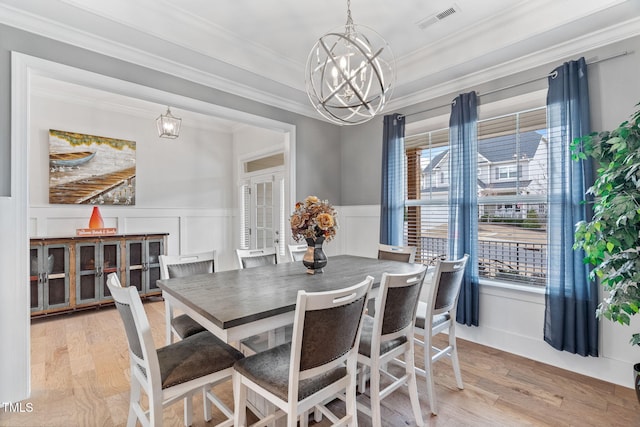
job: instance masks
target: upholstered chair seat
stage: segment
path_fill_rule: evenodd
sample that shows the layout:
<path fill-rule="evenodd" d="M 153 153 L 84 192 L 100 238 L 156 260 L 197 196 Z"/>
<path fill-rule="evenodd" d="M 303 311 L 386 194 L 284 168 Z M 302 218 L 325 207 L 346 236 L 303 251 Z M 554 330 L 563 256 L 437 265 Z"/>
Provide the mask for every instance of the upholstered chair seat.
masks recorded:
<path fill-rule="evenodd" d="M 359 346 L 359 353 L 368 357 L 371 357 L 371 350 L 373 334 L 374 318 L 370 316 L 366 315 L 363 320 L 363 324 Z M 380 353 L 385 354 L 397 347 L 402 345 L 407 342 L 407 336 L 401 336 L 394 339 L 382 342 L 380 345 Z"/>
<path fill-rule="evenodd" d="M 289 363 L 291 356 L 291 343 L 286 343 L 267 350 L 261 353 L 259 358 L 250 356 L 239 361 L 233 368 L 244 376 L 283 400 L 287 400 L 288 392 Z M 329 371 L 315 377 L 299 381 L 298 396 L 298 400 L 303 400 L 317 391 L 325 388 L 346 376 L 347 372 L 345 366 L 333 368 Z"/>
<path fill-rule="evenodd" d="M 204 331 L 190 336 L 173 344 L 157 349 L 157 353 L 160 371 L 160 375 L 163 389 L 187 382 L 195 378 L 201 377 L 232 367 L 235 362 L 243 358 L 242 353 L 228 345 L 208 331 Z"/>
<path fill-rule="evenodd" d="M 193 335 L 194 335 L 207 330 L 205 328 L 186 314 L 182 314 L 175 317 L 171 320 L 171 325 L 175 334 L 184 339 Z"/>

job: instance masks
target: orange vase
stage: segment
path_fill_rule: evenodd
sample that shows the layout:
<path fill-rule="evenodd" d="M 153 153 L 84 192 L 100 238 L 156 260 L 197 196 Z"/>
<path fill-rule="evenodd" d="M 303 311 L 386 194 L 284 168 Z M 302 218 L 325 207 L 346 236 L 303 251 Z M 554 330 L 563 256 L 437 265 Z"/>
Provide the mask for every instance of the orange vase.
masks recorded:
<path fill-rule="evenodd" d="M 89 228 L 92 229 L 97 229 L 104 228 L 104 222 L 99 209 L 98 206 L 94 206 L 93 209 L 92 214 L 89 221 Z"/>

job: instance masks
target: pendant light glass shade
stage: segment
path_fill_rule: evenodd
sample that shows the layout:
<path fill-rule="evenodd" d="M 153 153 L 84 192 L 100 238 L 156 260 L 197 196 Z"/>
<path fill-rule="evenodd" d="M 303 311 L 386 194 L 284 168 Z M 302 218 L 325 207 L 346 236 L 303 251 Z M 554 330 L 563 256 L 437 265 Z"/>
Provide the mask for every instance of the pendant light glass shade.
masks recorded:
<path fill-rule="evenodd" d="M 168 106 L 166 114 L 159 116 L 156 121 L 159 137 L 165 138 L 176 139 L 179 135 L 181 123 L 181 119 L 176 117 L 171 114 L 169 107 Z"/>
<path fill-rule="evenodd" d="M 331 122 L 342 125 L 353 125 L 366 122 L 382 111 L 392 92 L 392 87 L 395 82 L 395 60 L 389 45 L 378 33 L 364 26 L 357 26 L 353 23 L 348 3 L 348 16 L 344 31 L 337 30 L 324 35 L 316 42 L 309 55 L 306 66 L 306 90 L 312 104 L 319 113 Z"/>

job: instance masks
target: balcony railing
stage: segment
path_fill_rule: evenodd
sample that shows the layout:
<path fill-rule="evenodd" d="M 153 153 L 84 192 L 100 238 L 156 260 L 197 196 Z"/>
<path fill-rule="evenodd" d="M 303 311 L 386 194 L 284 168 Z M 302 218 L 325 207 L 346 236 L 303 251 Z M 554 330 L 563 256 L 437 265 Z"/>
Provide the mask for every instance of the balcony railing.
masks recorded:
<path fill-rule="evenodd" d="M 545 286 L 546 280 L 546 267 L 547 245 L 538 243 L 510 241 L 478 240 L 478 251 L 479 273 L 480 277 L 508 282 L 512 282 L 536 286 Z M 425 264 L 434 264 L 439 257 L 445 257 L 448 251 L 448 240 L 444 238 L 421 237 L 416 256 L 416 262 L 421 262 Z"/>

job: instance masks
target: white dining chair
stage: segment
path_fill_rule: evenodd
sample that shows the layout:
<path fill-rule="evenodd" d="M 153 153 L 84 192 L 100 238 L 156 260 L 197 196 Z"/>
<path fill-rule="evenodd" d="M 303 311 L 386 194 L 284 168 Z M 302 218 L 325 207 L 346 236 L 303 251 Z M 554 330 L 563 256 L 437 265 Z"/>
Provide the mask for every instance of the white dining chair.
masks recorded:
<path fill-rule="evenodd" d="M 437 402 L 434 384 L 433 369 L 433 363 L 447 356 L 451 361 L 458 389 L 464 389 L 460 370 L 456 339 L 456 311 L 460 290 L 469 256 L 465 254 L 461 259 L 450 261 L 437 260 L 432 285 L 426 288 L 426 294 L 418 304 L 415 327 L 415 342 L 423 347 L 424 353 L 424 370 L 416 367 L 416 372 L 426 378 L 427 391 L 432 414 L 437 414 Z M 448 345 L 441 349 L 433 346 L 432 337 L 441 333 L 448 333 Z"/>
<path fill-rule="evenodd" d="M 288 250 L 290 258 L 290 261 L 295 262 L 302 261 L 303 257 L 307 250 L 308 246 L 307 244 L 289 244 L 288 246 Z"/>
<path fill-rule="evenodd" d="M 357 351 L 365 303 L 374 278 L 370 277 L 355 285 L 333 291 L 319 292 L 298 291 L 294 321 L 294 331 L 291 343 L 286 343 L 238 361 L 234 366 L 233 380 L 234 394 L 234 426 L 241 427 L 246 425 L 247 393 L 251 390 L 263 397 L 277 408 L 256 424 L 266 425 L 286 415 L 286 426 L 296 426 L 299 420 L 301 427 L 307 427 L 307 414 L 314 409 L 319 411 L 335 425 L 357 425 L 356 400 Z M 346 414 L 340 419 L 323 405 L 337 395 L 343 395 L 346 402 Z"/>
<path fill-rule="evenodd" d="M 407 274 L 383 274 L 375 302 L 375 317 L 365 314 L 358 352 L 358 362 L 361 367 L 360 392 L 364 393 L 366 385 L 365 380 L 369 377 L 370 389 L 370 406 L 359 403 L 357 408 L 370 416 L 374 427 L 381 427 L 381 400 L 399 388 L 407 386 L 415 421 L 418 426 L 424 425 L 419 402 L 414 362 L 414 327 L 418 302 L 426 273 L 427 267 L 423 265 L 418 271 Z M 403 356 L 404 373 L 398 377 L 387 369 L 399 356 Z M 382 379 L 384 376 L 386 386 L 381 389 Z"/>
<path fill-rule="evenodd" d="M 234 363 L 243 358 L 242 353 L 219 339 L 209 332 L 201 332 L 156 350 L 150 325 L 136 287 L 122 287 L 116 273 L 111 273 L 107 278 L 107 284 L 123 321 L 129 349 L 130 367 L 130 403 L 127 426 L 134 427 L 137 419 L 143 426 L 160 427 L 163 422 L 163 408 L 184 398 L 186 402 L 191 402 L 190 396 L 199 391 L 203 392 L 204 417 L 207 422 L 212 419 L 210 400 L 228 419 L 217 426 L 222 427 L 229 427 L 233 425 L 232 412 L 211 390 L 213 386 L 231 379 Z M 184 414 L 185 427 L 192 424 L 192 405 L 185 405 Z M 142 396 L 142 390 L 147 395 L 145 400 Z"/>
<path fill-rule="evenodd" d="M 195 274 L 212 273 L 215 271 L 215 264 L 216 250 L 192 254 L 172 255 L 160 255 L 159 258 L 161 279 L 166 279 L 191 276 Z M 175 335 L 182 339 L 194 334 L 205 330 L 205 328 L 186 314 L 173 317 L 173 308 L 167 303 L 165 306 L 167 323 L 166 326 L 166 345 L 171 344 Z"/>

